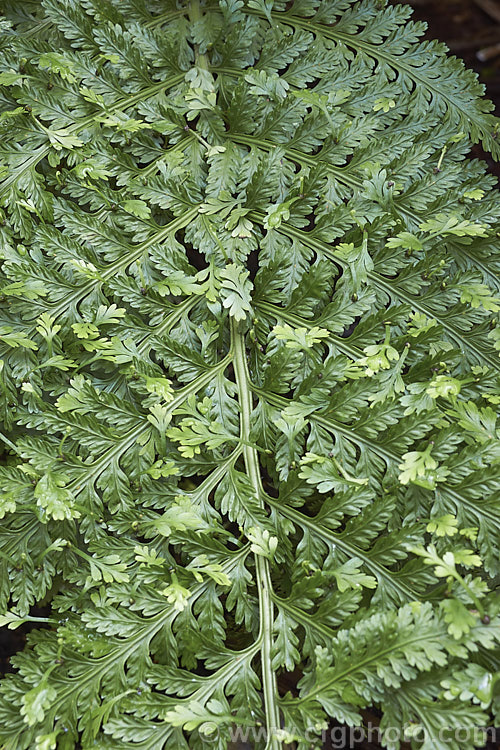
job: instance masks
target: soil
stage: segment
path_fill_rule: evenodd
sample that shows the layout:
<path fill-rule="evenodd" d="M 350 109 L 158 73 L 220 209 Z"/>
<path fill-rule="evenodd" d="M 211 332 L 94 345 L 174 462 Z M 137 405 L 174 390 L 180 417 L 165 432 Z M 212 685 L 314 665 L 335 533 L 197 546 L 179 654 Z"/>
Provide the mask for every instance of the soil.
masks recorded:
<path fill-rule="evenodd" d="M 427 38 L 432 39 L 436 38 L 446 43 L 450 49 L 451 53 L 465 60 L 467 66 L 477 71 L 481 82 L 486 86 L 488 97 L 495 102 L 498 111 L 500 114 L 500 0 L 398 0 L 401 2 L 412 5 L 414 9 L 414 19 L 428 21 Z M 24 647 L 26 634 L 33 626 L 25 625 L 14 631 L 0 629 L 0 674 L 11 671 L 9 657 Z M 373 750 L 382 746 L 377 741 L 358 741 L 345 730 L 346 743 L 342 743 L 342 727 L 332 725 L 329 732 L 332 738 L 325 743 L 323 750 L 351 748 L 358 750 Z M 496 164 L 478 146 L 474 148 L 473 155 L 486 160 L 490 171 L 500 178 L 500 163 Z M 379 721 L 378 713 L 366 712 L 364 717 L 365 723 L 377 726 Z M 252 745 L 241 743 L 233 746 L 234 750 L 248 750 Z M 491 741 L 485 750 L 494 750 L 499 746 Z M 402 745 L 402 750 L 407 749 L 408 745 Z"/>

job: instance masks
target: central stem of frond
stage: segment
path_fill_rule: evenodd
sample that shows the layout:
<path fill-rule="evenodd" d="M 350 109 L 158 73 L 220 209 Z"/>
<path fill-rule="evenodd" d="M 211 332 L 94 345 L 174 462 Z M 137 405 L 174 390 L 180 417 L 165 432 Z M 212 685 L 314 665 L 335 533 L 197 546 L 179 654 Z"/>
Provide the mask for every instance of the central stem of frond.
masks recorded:
<path fill-rule="evenodd" d="M 272 666 L 272 638 L 274 617 L 273 613 L 272 586 L 268 559 L 256 553 L 255 558 L 260 617 L 259 635 L 262 671 L 263 688 L 266 717 L 267 739 L 266 750 L 280 750 L 281 743 L 276 734 L 280 726 L 279 710 L 277 702 L 277 690 L 275 673 Z M 252 397 L 246 355 L 245 340 L 235 320 L 231 320 L 231 339 L 235 377 L 238 389 L 238 398 L 240 406 L 240 435 L 243 445 L 243 452 L 246 470 L 253 486 L 256 497 L 262 502 L 262 489 L 257 450 L 251 446 L 251 427 Z"/>

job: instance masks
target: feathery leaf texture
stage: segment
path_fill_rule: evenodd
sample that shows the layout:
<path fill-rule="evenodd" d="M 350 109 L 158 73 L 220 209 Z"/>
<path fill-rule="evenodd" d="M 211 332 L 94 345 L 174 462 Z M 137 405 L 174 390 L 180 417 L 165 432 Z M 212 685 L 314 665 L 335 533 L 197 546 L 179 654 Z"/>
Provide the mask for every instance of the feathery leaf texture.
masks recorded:
<path fill-rule="evenodd" d="M 0 47 L 0 232 L 1 238 L 0 409 L 3 426 L 0 474 L 0 624 L 38 623 L 0 685 L 0 746 L 5 750 L 227 748 L 236 728 L 261 749 L 321 747 L 321 734 L 331 720 L 360 725 L 365 706 L 383 710 L 382 728 L 401 727 L 413 747 L 464 748 L 452 730 L 487 725 L 499 705 L 494 693 L 499 657 L 499 426 L 500 203 L 484 163 L 466 158 L 473 142 L 500 157 L 499 125 L 476 77 L 440 43 L 421 41 L 425 25 L 410 21 L 411 9 L 377 0 L 189 0 L 32 0 L 4 3 Z M 51 609 L 46 619 L 31 616 L 40 602 Z"/>

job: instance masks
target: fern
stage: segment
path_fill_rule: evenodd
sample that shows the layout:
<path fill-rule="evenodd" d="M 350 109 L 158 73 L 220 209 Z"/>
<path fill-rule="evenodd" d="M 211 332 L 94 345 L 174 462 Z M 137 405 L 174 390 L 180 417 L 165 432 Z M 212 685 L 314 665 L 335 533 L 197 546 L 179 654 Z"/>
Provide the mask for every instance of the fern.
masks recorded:
<path fill-rule="evenodd" d="M 411 9 L 377 0 L 228 0 L 182 3 L 153 0 L 46 0 L 5 4 L 0 48 L 1 370 L 2 464 L 0 468 L 0 622 L 7 628 L 37 624 L 0 686 L 0 738 L 4 750 L 95 748 L 227 748 L 238 729 L 259 749 L 320 747 L 329 721 L 361 725 L 366 706 L 382 709 L 382 730 L 397 727 L 415 747 L 466 747 L 454 729 L 471 730 L 496 719 L 500 624 L 498 613 L 500 459 L 496 408 L 499 402 L 500 210 L 493 178 L 467 152 L 478 141 L 497 158 L 499 126 L 475 76 L 438 43 L 421 41 L 425 26 L 410 20 Z"/>

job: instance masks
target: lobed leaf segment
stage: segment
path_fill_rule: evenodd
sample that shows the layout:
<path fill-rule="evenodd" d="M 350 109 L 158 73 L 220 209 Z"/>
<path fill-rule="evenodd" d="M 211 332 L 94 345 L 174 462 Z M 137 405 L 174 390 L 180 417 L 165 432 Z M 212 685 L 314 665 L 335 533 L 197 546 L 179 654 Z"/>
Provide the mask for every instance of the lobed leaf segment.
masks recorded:
<path fill-rule="evenodd" d="M 382 710 L 381 730 L 397 727 L 414 748 L 463 749 L 464 731 L 498 721 L 499 557 L 499 329 L 500 208 L 494 180 L 468 152 L 477 141 L 498 158 L 498 124 L 475 76 L 440 43 L 421 41 L 425 26 L 410 20 L 411 9 L 377 0 L 235 0 L 175 2 L 171 0 L 6 0 L 0 26 L 0 233 L 1 239 L 0 408 L 3 425 L 0 480 L 0 623 L 7 628 L 36 625 L 0 686 L 0 742 L 3 750 L 226 749 L 237 731 L 259 749 L 319 748 L 330 721 L 361 725 L 365 707 Z M 394 750 L 401 744 L 388 731 L 384 744 Z"/>

